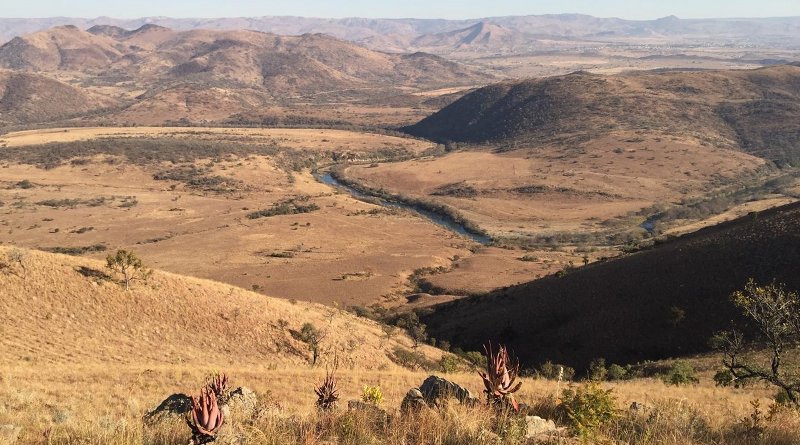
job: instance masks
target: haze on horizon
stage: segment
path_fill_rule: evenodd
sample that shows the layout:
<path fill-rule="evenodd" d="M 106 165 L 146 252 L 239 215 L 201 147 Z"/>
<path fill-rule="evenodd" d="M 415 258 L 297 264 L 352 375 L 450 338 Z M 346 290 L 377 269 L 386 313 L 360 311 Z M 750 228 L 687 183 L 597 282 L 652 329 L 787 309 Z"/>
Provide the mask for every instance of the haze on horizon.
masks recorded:
<path fill-rule="evenodd" d="M 273 16 L 294 16 L 336 18 L 351 17 L 382 18 L 426 18 L 465 19 L 502 16 L 578 13 L 601 17 L 615 17 L 634 20 L 648 20 L 671 15 L 683 18 L 770 17 L 799 16 L 800 10 L 796 0 L 764 0 L 756 3 L 751 0 L 677 0 L 670 2 L 659 0 L 565 0 L 557 4 L 547 0 L 497 0 L 490 2 L 443 0 L 435 2 L 416 0 L 374 2 L 359 0 L 303 0 L 276 0 L 268 2 L 253 0 L 231 0 L 224 2 L 205 0 L 177 0 L 166 2 L 155 0 L 112 2 L 97 0 L 78 0 L 71 2 L 56 0 L 34 0 L 26 2 L 9 2 L 0 6 L 0 17 L 7 18 L 78 17 L 90 18 L 104 16 L 119 18 L 135 18 L 151 16 L 205 18 Z"/>

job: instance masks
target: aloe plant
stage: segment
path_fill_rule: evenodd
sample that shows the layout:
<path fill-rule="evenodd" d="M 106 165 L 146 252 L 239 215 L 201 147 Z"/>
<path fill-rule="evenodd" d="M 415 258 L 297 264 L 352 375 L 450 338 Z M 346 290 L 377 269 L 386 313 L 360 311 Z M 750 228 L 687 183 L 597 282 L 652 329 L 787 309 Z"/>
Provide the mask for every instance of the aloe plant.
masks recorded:
<path fill-rule="evenodd" d="M 227 393 L 229 388 L 228 379 L 226 374 L 216 373 L 209 377 L 206 385 L 215 395 L 218 400 L 222 400 Z"/>
<path fill-rule="evenodd" d="M 326 371 L 326 375 L 325 379 L 321 385 L 315 387 L 315 393 L 317 394 L 318 398 L 316 402 L 316 406 L 321 409 L 326 411 L 335 408 L 339 398 L 338 393 L 336 378 L 333 371 Z"/>
<path fill-rule="evenodd" d="M 519 406 L 514 398 L 513 394 L 520 389 L 522 382 L 515 382 L 519 374 L 520 365 L 518 360 L 512 360 L 505 346 L 500 345 L 496 354 L 493 351 L 490 341 L 484 347 L 487 357 L 487 367 L 486 372 L 478 371 L 483 380 L 487 397 L 489 403 L 496 406 L 505 406 L 510 405 L 515 411 L 519 411 Z"/>
<path fill-rule="evenodd" d="M 218 405 L 217 398 L 213 390 L 207 386 L 202 389 L 198 398 L 191 397 L 192 403 L 192 408 L 190 412 L 190 416 L 187 420 L 193 434 L 192 439 L 192 443 L 198 445 L 204 444 L 212 442 L 216 439 L 216 434 L 224 421 L 224 416 Z"/>

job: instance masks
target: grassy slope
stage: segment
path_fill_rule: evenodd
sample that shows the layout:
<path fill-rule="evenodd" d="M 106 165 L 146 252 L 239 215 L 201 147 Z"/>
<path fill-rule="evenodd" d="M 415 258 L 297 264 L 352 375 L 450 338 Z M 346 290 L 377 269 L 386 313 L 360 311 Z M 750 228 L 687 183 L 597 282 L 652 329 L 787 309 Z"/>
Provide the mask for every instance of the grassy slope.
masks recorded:
<path fill-rule="evenodd" d="M 582 369 L 592 358 L 603 357 L 612 362 L 627 362 L 678 356 L 705 350 L 708 339 L 715 331 L 726 328 L 737 313 L 728 300 L 729 294 L 743 286 L 750 276 L 763 283 L 776 278 L 794 289 L 800 288 L 800 277 L 797 273 L 800 257 L 800 204 L 790 204 L 699 231 L 648 250 L 578 269 L 561 278 L 553 276 L 519 286 L 498 291 L 486 297 L 477 297 L 441 305 L 425 319 L 435 337 L 474 349 L 488 338 L 501 339 L 508 343 L 531 365 L 549 359 L 568 363 Z M 673 325 L 673 306 L 685 312 L 685 318 Z"/>
<path fill-rule="evenodd" d="M 156 272 L 148 284 L 136 283 L 129 293 L 114 282 L 84 276 L 79 272 L 81 267 L 103 272 L 103 264 L 94 260 L 30 251 L 26 260 L 27 274 L 0 273 L 0 311 L 3 315 L 0 363 L 6 365 L 23 362 L 44 366 L 84 365 L 93 364 L 152 366 L 176 364 L 209 366 L 284 365 L 299 365 L 308 363 L 310 355 L 305 344 L 292 338 L 289 329 L 299 330 L 303 323 L 310 322 L 328 334 L 323 343 L 323 360 L 331 360 L 335 353 L 343 367 L 397 369 L 386 354 L 394 347 L 410 347 L 410 340 L 401 335 L 386 341 L 378 324 L 335 309 L 309 303 L 288 301 L 264 296 L 220 283 Z M 441 351 L 424 346 L 421 350 L 431 358 L 439 358 Z M 0 259 L 11 249 L 0 247 Z M 278 320 L 285 320 L 289 325 L 281 327 Z"/>

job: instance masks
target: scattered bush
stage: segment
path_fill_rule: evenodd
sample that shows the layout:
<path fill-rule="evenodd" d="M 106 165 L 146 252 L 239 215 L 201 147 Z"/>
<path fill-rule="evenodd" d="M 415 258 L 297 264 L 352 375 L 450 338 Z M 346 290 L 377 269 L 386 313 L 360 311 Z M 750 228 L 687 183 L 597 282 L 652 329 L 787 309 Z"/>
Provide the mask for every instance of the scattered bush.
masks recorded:
<path fill-rule="evenodd" d="M 611 389 L 606 390 L 601 388 L 598 382 L 589 382 L 577 387 L 565 389 L 562 394 L 562 401 L 559 407 L 568 421 L 570 428 L 574 433 L 585 439 L 593 437 L 599 430 L 617 417 L 616 401 Z"/>
<path fill-rule="evenodd" d="M 314 203 L 306 204 L 301 204 L 295 199 L 292 199 L 274 204 L 271 208 L 248 213 L 246 218 L 253 219 L 257 219 L 266 217 L 270 217 L 282 215 L 288 215 L 309 213 L 317 210 L 321 207 Z"/>
<path fill-rule="evenodd" d="M 622 380 L 627 378 L 627 372 L 625 368 L 617 364 L 613 364 L 608 367 L 606 375 L 607 380 L 613 381 Z"/>
<path fill-rule="evenodd" d="M 570 381 L 574 378 L 575 374 L 574 368 L 564 365 L 554 363 L 549 360 L 539 366 L 536 373 L 541 377 L 550 380 L 557 380 Z"/>
<path fill-rule="evenodd" d="M 687 361 L 678 361 L 662 376 L 662 380 L 667 384 L 676 386 L 681 385 L 694 384 L 699 382 L 699 380 L 696 376 L 695 370 Z"/>
<path fill-rule="evenodd" d="M 439 362 L 442 372 L 447 373 L 453 373 L 457 372 L 459 368 L 460 360 L 455 355 L 449 354 L 444 354 L 441 358 Z"/>
<path fill-rule="evenodd" d="M 88 246 L 68 247 L 55 247 L 43 248 L 42 250 L 49 252 L 69 255 L 74 256 L 79 256 L 87 253 L 100 252 L 107 250 L 107 246 L 103 244 L 96 244 Z"/>
<path fill-rule="evenodd" d="M 364 386 L 362 391 L 361 400 L 366 403 L 378 406 L 382 403 L 384 397 L 382 392 L 379 386 Z"/>
<path fill-rule="evenodd" d="M 590 363 L 588 371 L 588 375 L 589 379 L 596 381 L 602 381 L 606 380 L 607 374 L 606 362 L 604 358 L 596 358 Z"/>

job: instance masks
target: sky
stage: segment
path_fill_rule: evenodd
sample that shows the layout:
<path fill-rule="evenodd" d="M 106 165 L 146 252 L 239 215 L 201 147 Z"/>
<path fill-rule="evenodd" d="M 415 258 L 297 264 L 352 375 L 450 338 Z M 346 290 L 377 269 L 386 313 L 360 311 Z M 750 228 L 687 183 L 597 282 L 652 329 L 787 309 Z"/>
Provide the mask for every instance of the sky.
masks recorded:
<path fill-rule="evenodd" d="M 510 15 L 527 15 L 569 13 L 581 13 L 602 17 L 618 17 L 628 19 L 653 19 L 670 15 L 686 18 L 756 17 L 800 16 L 800 0 L 489 0 L 249 0 L 5 0 L 0 0 L 0 17 L 22 17 L 26 18 L 59 16 L 92 18 L 102 16 L 121 18 L 135 18 L 147 16 L 192 17 L 214 18 L 219 17 L 249 17 L 271 15 L 289 15 L 311 17 L 437 18 L 460 19 Z"/>

